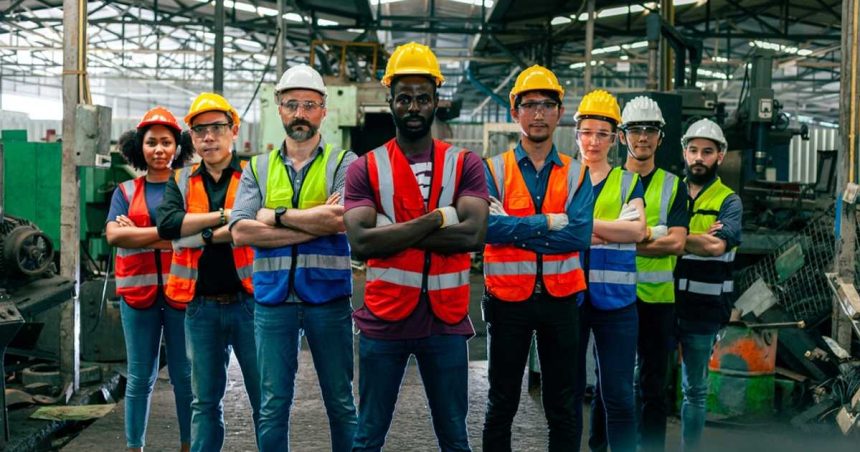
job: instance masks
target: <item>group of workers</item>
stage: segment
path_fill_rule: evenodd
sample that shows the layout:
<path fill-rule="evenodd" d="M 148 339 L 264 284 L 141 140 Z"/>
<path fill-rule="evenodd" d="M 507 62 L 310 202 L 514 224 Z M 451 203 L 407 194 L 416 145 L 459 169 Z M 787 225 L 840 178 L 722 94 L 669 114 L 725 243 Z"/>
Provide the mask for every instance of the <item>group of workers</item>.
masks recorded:
<path fill-rule="evenodd" d="M 395 49 L 381 82 L 390 90 L 389 105 L 396 129 L 396 137 L 360 157 L 326 142 L 319 129 L 326 115 L 326 87 L 320 74 L 305 64 L 289 68 L 276 86 L 276 98 L 286 134 L 282 147 L 242 162 L 232 151 L 241 124 L 237 111 L 220 94 L 200 93 L 184 118 L 188 133 L 165 108 L 152 108 L 119 142 L 124 157 L 145 175 L 121 184 L 114 194 L 107 224 L 108 242 L 117 247 L 116 276 L 128 357 L 125 424 L 128 449 L 142 450 L 163 333 L 166 345 L 168 371 L 175 395 L 181 450 L 218 451 L 224 442 L 223 400 L 231 351 L 239 362 L 251 408 L 259 450 L 289 450 L 289 424 L 302 334 L 306 337 L 328 417 L 332 451 L 379 451 L 385 443 L 409 357 L 415 356 L 441 451 L 470 451 L 466 425 L 468 406 L 468 339 L 476 333 L 469 318 L 471 252 L 483 251 L 484 288 L 482 307 L 487 326 L 489 391 L 482 437 L 483 451 L 511 451 L 511 432 L 532 339 L 536 335 L 549 451 L 580 450 L 586 353 L 594 353 L 597 377 L 588 444 L 592 450 L 664 450 L 667 409 L 666 379 L 670 356 L 680 344 L 682 360 L 682 448 L 698 448 L 705 420 L 707 365 L 716 334 L 729 317 L 734 251 L 740 242 L 741 200 L 715 175 L 728 147 L 720 127 L 706 118 L 692 124 L 682 138 L 686 178 L 655 167 L 655 155 L 664 137 L 665 121 L 657 103 L 646 97 L 634 98 L 621 111 L 615 97 L 602 89 L 586 94 L 574 115 L 580 160 L 556 148 L 552 136 L 564 113 L 564 89 L 550 70 L 536 65 L 521 71 L 510 93 L 511 114 L 522 130 L 516 146 L 484 161 L 475 154 L 433 137 L 431 130 L 444 77 L 430 48 L 411 42 Z M 353 313 L 351 258 L 367 261 L 364 302 Z M 353 324 L 359 332 L 358 410 L 353 397 Z M 619 143 L 628 149 L 625 168 L 611 166 L 608 153 Z M 201 163 L 185 165 L 195 151 Z"/>

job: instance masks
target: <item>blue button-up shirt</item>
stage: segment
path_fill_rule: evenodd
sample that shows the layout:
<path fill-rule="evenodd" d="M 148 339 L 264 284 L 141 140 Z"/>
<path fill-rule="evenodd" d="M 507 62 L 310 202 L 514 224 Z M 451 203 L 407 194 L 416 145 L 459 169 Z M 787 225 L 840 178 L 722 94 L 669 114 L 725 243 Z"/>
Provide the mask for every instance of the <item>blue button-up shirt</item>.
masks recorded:
<path fill-rule="evenodd" d="M 553 254 L 586 250 L 590 247 L 593 223 L 593 197 L 590 179 L 586 170 L 582 185 L 576 193 L 567 211 L 569 224 L 558 232 L 548 230 L 547 217 L 542 213 L 525 217 L 490 215 L 488 222 L 488 229 L 485 242 L 492 244 L 510 244 L 543 254 Z M 561 166 L 562 162 L 554 145 L 549 153 L 541 170 L 538 172 L 519 142 L 514 151 L 519 168 L 536 208 L 536 212 L 540 212 L 546 191 L 553 165 Z M 490 195 L 497 198 L 499 194 L 488 168 L 484 167 Z"/>

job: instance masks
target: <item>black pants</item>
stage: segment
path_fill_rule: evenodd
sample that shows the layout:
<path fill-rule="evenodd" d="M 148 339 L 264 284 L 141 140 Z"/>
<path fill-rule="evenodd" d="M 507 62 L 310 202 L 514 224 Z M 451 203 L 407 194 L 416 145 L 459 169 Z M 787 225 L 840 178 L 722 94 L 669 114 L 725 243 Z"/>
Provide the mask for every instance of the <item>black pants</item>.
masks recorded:
<path fill-rule="evenodd" d="M 482 305 L 488 330 L 489 368 L 488 374 L 489 390 L 485 422 L 483 430 L 483 451 L 511 451 L 511 426 L 519 404 L 523 376 L 533 335 L 537 334 L 537 348 L 541 366 L 542 399 L 549 432 L 549 451 L 574 451 L 579 449 L 578 439 L 574 433 L 574 392 L 577 369 L 576 354 L 579 340 L 578 309 L 575 296 L 563 299 L 552 298 L 546 295 L 533 297 L 523 302 L 504 302 L 485 294 Z"/>
<path fill-rule="evenodd" d="M 665 451 L 666 421 L 669 408 L 667 398 L 667 376 L 670 356 L 677 345 L 675 330 L 675 312 L 673 303 L 647 303 L 637 300 L 639 315 L 638 366 L 638 394 L 641 406 L 641 413 L 639 426 L 641 438 L 641 451 Z"/>

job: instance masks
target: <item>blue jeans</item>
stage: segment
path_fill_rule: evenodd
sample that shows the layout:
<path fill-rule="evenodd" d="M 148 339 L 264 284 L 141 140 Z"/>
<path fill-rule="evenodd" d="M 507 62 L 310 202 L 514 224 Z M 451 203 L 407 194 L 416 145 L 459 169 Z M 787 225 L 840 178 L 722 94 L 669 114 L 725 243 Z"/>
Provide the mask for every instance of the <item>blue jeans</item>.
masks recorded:
<path fill-rule="evenodd" d="M 192 365 L 192 385 L 194 396 L 192 404 L 192 451 L 207 452 L 222 450 L 224 437 L 223 400 L 226 389 L 228 368 L 231 350 L 235 353 L 242 372 L 245 386 L 252 408 L 255 431 L 259 432 L 260 378 L 257 363 L 254 335 L 254 298 L 244 293 L 240 293 L 238 302 L 223 304 L 201 297 L 195 297 L 186 309 L 185 327 L 187 348 Z"/>
<path fill-rule="evenodd" d="M 191 381 L 191 366 L 186 354 L 184 323 L 184 312 L 168 306 L 160 296 L 153 305 L 144 309 L 137 309 L 130 306 L 125 301 L 120 301 L 120 312 L 125 341 L 127 357 L 127 383 L 125 393 L 125 431 L 128 448 L 140 448 L 144 447 L 152 391 L 156 382 L 159 369 L 159 356 L 163 330 L 166 347 L 168 371 L 170 382 L 173 387 L 181 443 L 190 443 L 191 402 L 192 398 Z"/>
<path fill-rule="evenodd" d="M 636 420 L 635 397 L 633 387 L 638 334 L 638 317 L 636 305 L 632 304 L 623 308 L 605 311 L 594 308 L 588 301 L 581 306 L 580 348 L 577 357 L 579 359 L 577 385 L 575 393 L 577 410 L 575 418 L 578 439 L 581 435 L 583 422 L 582 417 L 583 401 L 586 379 L 585 357 L 587 352 L 589 333 L 594 334 L 594 349 L 597 377 L 596 396 L 592 403 L 591 424 L 589 445 L 592 450 L 604 450 L 608 444 L 613 452 L 636 451 Z"/>
<path fill-rule="evenodd" d="M 716 333 L 708 334 L 698 334 L 681 331 L 679 337 L 682 359 L 682 382 L 683 400 L 681 410 L 681 421 L 682 425 L 681 446 L 682 450 L 698 450 L 705 422 L 706 412 L 706 400 L 708 392 L 708 364 L 716 338 Z"/>
<path fill-rule="evenodd" d="M 358 426 L 352 451 L 381 451 L 390 426 L 401 384 L 410 355 L 415 355 L 430 409 L 434 429 L 440 449 L 444 451 L 470 451 L 465 423 L 468 410 L 468 354 L 465 336 L 453 335 L 438 335 L 416 340 L 377 340 L 361 335 L 359 347 L 360 352 L 359 391 L 360 398 Z"/>
<path fill-rule="evenodd" d="M 356 411 L 352 390 L 354 360 L 352 336 L 351 306 L 348 298 L 323 304 L 289 303 L 271 306 L 258 303 L 255 314 L 255 331 L 257 347 L 257 358 L 260 368 L 262 392 L 259 429 L 259 445 L 261 451 L 289 451 L 289 425 L 300 346 L 300 333 L 307 337 L 328 417 L 333 451 L 351 451 L 357 423 Z"/>

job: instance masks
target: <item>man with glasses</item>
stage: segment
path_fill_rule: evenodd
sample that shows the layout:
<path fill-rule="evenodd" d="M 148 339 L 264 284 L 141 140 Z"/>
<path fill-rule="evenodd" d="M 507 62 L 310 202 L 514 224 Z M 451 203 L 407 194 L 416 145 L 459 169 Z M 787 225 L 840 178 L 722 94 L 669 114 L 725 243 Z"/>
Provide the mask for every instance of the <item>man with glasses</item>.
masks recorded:
<path fill-rule="evenodd" d="M 187 347 L 192 367 L 192 451 L 218 451 L 223 446 L 224 428 L 222 400 L 227 386 L 227 371 L 231 350 L 236 355 L 243 374 L 245 387 L 252 407 L 255 432 L 258 426 L 260 401 L 260 383 L 254 338 L 254 307 L 252 275 L 253 252 L 249 247 L 234 245 L 228 226 L 243 166 L 231 150 L 238 133 L 240 121 L 238 113 L 221 95 L 203 92 L 194 100 L 184 120 L 190 126 L 192 143 L 202 162 L 177 171 L 166 187 L 162 204 L 158 209 L 158 232 L 163 239 L 174 240 L 174 252 L 166 289 L 166 296 L 179 303 L 187 303 L 185 325 Z"/>
<path fill-rule="evenodd" d="M 486 189 L 480 157 L 470 152 L 433 138 L 431 128 L 439 100 L 437 89 L 444 81 L 436 57 L 428 46 L 410 42 L 397 48 L 388 61 L 382 84 L 390 89 L 389 105 L 396 127 L 396 137 L 363 156 L 349 168 L 345 190 L 345 223 L 354 255 L 367 261 L 365 304 L 353 314 L 359 333 L 359 424 L 352 450 L 356 451 L 379 451 L 383 447 L 408 361 L 414 355 L 422 379 L 439 448 L 444 451 L 470 451 L 466 425 L 468 406 L 468 339 L 475 333 L 468 315 L 469 297 L 470 251 L 478 250 L 483 243 L 488 212 Z"/>
<path fill-rule="evenodd" d="M 520 73 L 510 94 L 511 114 L 521 127 L 521 138 L 516 147 L 489 159 L 486 166 L 486 177 L 491 198 L 490 216 L 484 258 L 485 292 L 482 307 L 488 330 L 489 356 L 489 391 L 483 435 L 483 449 L 490 451 L 511 451 L 511 424 L 517 411 L 524 372 L 533 335 L 537 334 L 537 349 L 541 364 L 542 401 L 548 425 L 550 451 L 579 450 L 579 442 L 574 429 L 575 402 L 573 394 L 577 376 L 575 356 L 579 339 L 577 298 L 586 288 L 586 279 L 580 264 L 579 252 L 588 249 L 592 233 L 592 191 L 586 167 L 555 148 L 552 136 L 565 110 L 561 103 L 565 92 L 553 72 L 536 64 Z"/>
<path fill-rule="evenodd" d="M 623 108 L 620 140 L 627 148 L 626 170 L 639 174 L 644 190 L 646 222 L 649 231 L 645 240 L 637 244 L 637 307 L 639 318 L 639 331 L 637 359 L 638 377 L 637 384 L 640 403 L 639 419 L 640 445 L 643 451 L 663 451 L 665 447 L 666 421 L 668 410 L 666 388 L 669 357 L 675 347 L 674 270 L 678 254 L 683 255 L 689 221 L 687 185 L 677 176 L 655 166 L 655 155 L 662 141 L 665 122 L 658 104 L 649 97 L 639 96 L 629 101 Z"/>
<path fill-rule="evenodd" d="M 243 173 L 230 225 L 235 243 L 253 246 L 255 251 L 253 279 L 258 305 L 254 316 L 258 359 L 262 378 L 262 397 L 259 438 L 261 451 L 289 450 L 289 420 L 302 333 L 307 337 L 329 420 L 333 451 L 351 451 L 357 420 L 352 391 L 353 353 L 351 310 L 352 278 L 349 245 L 344 231 L 341 199 L 346 170 L 356 157 L 354 153 L 336 149 L 321 136 L 319 128 L 326 115 L 326 88 L 320 73 L 303 63 L 285 71 L 276 87 L 276 99 L 286 135 L 282 148 L 254 157 Z"/>

